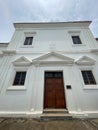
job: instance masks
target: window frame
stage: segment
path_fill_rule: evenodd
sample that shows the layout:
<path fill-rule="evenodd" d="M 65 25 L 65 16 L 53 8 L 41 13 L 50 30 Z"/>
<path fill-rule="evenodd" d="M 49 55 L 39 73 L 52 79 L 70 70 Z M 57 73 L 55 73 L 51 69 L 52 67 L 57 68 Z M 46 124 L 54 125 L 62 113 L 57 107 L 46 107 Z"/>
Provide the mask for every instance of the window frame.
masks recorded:
<path fill-rule="evenodd" d="M 28 71 L 28 67 L 19 66 L 19 67 L 14 66 L 10 66 L 12 67 L 12 72 L 10 77 L 9 86 L 7 89 L 8 90 L 14 91 L 15 89 L 15 91 L 26 90 L 27 83 Z M 24 85 L 13 85 L 14 80 L 15 78 L 16 72 L 21 72 L 19 71 L 23 72 L 21 71 L 25 72 L 24 71 L 26 72 L 25 83 Z"/>
<path fill-rule="evenodd" d="M 25 36 L 24 45 L 25 46 L 31 46 L 33 42 L 34 37 L 32 36 L 27 36 L 26 38 Z M 27 45 L 26 43 L 27 41 Z M 28 44 L 29 43 L 31 44 Z"/>
<path fill-rule="evenodd" d="M 69 30 L 68 32 L 70 39 L 72 47 L 77 47 L 86 46 L 86 44 L 84 42 L 84 36 L 82 32 L 83 31 L 77 30 Z M 74 44 L 72 38 L 72 36 L 79 36 L 80 39 L 82 44 Z"/>
<path fill-rule="evenodd" d="M 23 86 L 25 85 L 25 80 L 26 80 L 26 71 L 16 71 L 15 76 L 14 76 L 13 86 L 19 86 L 22 85 Z M 17 82 L 17 80 L 19 78 L 19 81 Z M 25 76 L 23 77 L 23 75 Z M 21 73 L 19 74 L 19 73 Z M 23 74 L 23 73 L 25 73 Z M 18 76 L 19 75 L 19 76 Z M 22 81 L 23 80 L 23 81 Z M 23 82 L 23 83 L 22 83 Z"/>
<path fill-rule="evenodd" d="M 73 35 L 71 36 L 74 45 L 81 45 L 82 43 L 81 39 L 79 35 Z M 79 41 L 79 43 L 78 42 L 76 43 L 75 40 L 77 39 Z M 77 38 L 78 38 L 78 39 Z"/>
<path fill-rule="evenodd" d="M 97 74 L 96 75 L 95 71 L 96 73 L 95 68 L 94 66 L 81 66 L 83 67 L 79 67 L 79 69 L 80 81 L 83 87 L 83 89 L 92 90 L 98 89 L 98 85 Z M 94 78 L 96 82 L 96 84 L 93 84 L 85 85 L 82 75 L 81 71 L 83 70 L 87 71 L 90 70 L 91 70 L 93 74 Z"/>
<path fill-rule="evenodd" d="M 36 32 L 30 32 L 32 31 L 28 32 L 29 31 L 25 32 L 24 31 L 23 36 L 22 45 L 19 47 L 24 48 L 33 48 L 34 46 L 35 41 L 36 37 Z M 32 44 L 30 45 L 24 45 L 26 37 L 33 37 L 32 42 Z"/>
<path fill-rule="evenodd" d="M 85 85 L 96 85 L 96 80 L 95 80 L 95 77 L 93 73 L 92 70 L 81 70 L 82 77 Z M 90 82 L 93 81 L 93 83 Z M 85 78 L 84 75 L 85 75 Z M 89 74 L 91 74 L 89 75 Z M 92 78 L 90 79 L 90 78 Z M 89 73 L 90 72 L 90 73 Z M 90 77 L 89 77 L 90 76 Z M 86 80 L 85 80 L 86 79 Z"/>

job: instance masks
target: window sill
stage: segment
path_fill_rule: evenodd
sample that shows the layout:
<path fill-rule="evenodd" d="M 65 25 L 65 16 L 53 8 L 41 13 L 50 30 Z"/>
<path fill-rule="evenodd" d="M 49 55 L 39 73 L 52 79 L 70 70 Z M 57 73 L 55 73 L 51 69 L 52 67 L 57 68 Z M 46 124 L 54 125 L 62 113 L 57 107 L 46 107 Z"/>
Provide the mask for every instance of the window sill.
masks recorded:
<path fill-rule="evenodd" d="M 98 89 L 98 85 L 84 85 L 84 88 L 83 89 L 91 90 L 95 90 Z"/>
<path fill-rule="evenodd" d="M 24 86 L 10 86 L 12 87 L 8 87 L 7 90 L 13 90 L 11 91 L 18 90 L 20 91 L 21 90 L 26 90 L 26 87 Z"/>
<path fill-rule="evenodd" d="M 25 45 L 21 46 L 21 48 L 33 48 L 35 46 L 31 45 Z"/>
<path fill-rule="evenodd" d="M 83 44 L 72 44 L 73 47 L 85 46 L 86 46 L 86 45 L 82 43 Z"/>

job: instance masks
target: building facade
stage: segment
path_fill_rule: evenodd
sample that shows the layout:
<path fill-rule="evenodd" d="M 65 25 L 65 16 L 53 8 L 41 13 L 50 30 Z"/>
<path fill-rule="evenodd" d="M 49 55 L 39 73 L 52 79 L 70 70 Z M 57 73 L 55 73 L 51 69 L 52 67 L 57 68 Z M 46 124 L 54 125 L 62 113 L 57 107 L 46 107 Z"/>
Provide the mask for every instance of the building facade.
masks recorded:
<path fill-rule="evenodd" d="M 14 23 L 15 31 L 10 42 L 8 43 L 1 43 L 0 46 L 0 116 L 17 116 L 21 117 L 28 116 L 33 116 L 37 115 L 42 114 L 44 109 L 67 109 L 69 113 L 73 116 L 80 117 L 98 117 L 98 72 L 98 40 L 94 38 L 89 28 L 91 21 L 81 21 L 77 22 L 53 23 Z"/>

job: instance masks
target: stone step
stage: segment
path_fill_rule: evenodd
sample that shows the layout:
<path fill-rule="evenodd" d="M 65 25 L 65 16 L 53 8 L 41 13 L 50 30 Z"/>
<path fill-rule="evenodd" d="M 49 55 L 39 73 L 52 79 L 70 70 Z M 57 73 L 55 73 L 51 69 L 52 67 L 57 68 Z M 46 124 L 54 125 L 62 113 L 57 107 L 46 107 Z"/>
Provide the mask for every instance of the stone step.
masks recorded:
<path fill-rule="evenodd" d="M 48 113 L 53 114 L 57 113 L 60 114 L 58 113 L 64 114 L 68 113 L 68 110 L 66 109 L 44 109 L 43 113 L 47 113 L 48 115 Z"/>
<path fill-rule="evenodd" d="M 45 114 L 42 114 L 40 118 L 43 120 L 61 120 L 72 119 L 72 116 L 69 114 L 57 113 L 53 114 L 49 113 L 48 114 L 44 113 Z"/>

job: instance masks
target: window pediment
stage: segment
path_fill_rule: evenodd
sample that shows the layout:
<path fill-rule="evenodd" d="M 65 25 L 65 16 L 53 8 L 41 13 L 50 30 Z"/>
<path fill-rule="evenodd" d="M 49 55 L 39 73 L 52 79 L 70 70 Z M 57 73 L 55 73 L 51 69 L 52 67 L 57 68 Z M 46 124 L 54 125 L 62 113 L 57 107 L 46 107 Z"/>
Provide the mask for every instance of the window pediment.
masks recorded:
<path fill-rule="evenodd" d="M 82 65 L 94 65 L 95 63 L 95 59 L 92 58 L 87 56 L 83 56 L 79 58 L 79 59 L 75 61 L 77 63 L 75 64 Z"/>
<path fill-rule="evenodd" d="M 18 58 L 12 62 L 13 64 L 14 65 L 19 66 L 23 65 L 24 66 L 30 65 L 32 62 L 32 60 L 24 56 L 22 56 Z"/>

